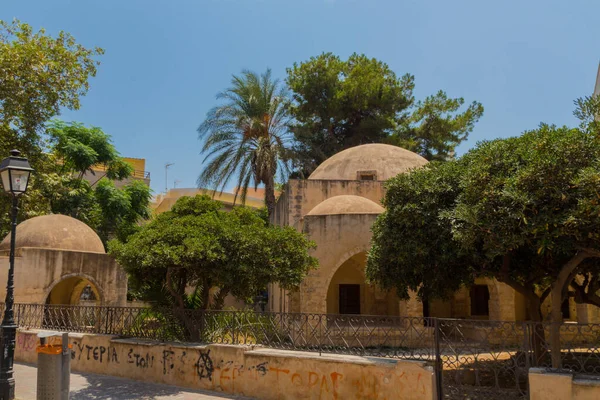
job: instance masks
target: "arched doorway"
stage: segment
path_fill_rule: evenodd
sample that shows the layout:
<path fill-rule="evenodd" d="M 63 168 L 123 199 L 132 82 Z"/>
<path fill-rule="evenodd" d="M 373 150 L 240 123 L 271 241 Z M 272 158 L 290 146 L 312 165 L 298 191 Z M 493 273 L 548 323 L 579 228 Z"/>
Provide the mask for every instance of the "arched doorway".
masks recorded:
<path fill-rule="evenodd" d="M 100 305 L 102 299 L 99 291 L 95 284 L 85 277 L 77 276 L 73 276 L 64 279 L 55 284 L 48 295 L 45 303 L 48 305 Z"/>
<path fill-rule="evenodd" d="M 391 315 L 395 316 L 399 315 L 399 303 L 397 298 L 393 292 L 389 291 L 384 291 L 373 285 L 367 285 L 364 274 L 367 256 L 365 252 L 359 252 L 348 259 L 336 270 L 329 284 L 327 295 L 327 314 L 352 314 L 375 315 Z"/>
<path fill-rule="evenodd" d="M 70 276 L 60 281 L 53 286 L 46 298 L 44 310 L 42 326 L 48 329 L 83 331 L 87 331 L 97 325 L 100 320 L 101 314 L 101 310 L 96 307 L 85 307 L 88 306 L 97 306 L 102 304 L 102 296 L 97 286 L 87 278 L 79 276 Z M 66 306 L 81 306 L 79 307 L 64 307 Z"/>

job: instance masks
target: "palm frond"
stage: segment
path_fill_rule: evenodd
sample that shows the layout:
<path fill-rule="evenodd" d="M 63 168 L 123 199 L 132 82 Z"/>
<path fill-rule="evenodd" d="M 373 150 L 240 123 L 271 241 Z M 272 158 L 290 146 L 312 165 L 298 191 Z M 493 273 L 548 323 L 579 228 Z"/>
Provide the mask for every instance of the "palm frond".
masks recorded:
<path fill-rule="evenodd" d="M 278 175 L 281 181 L 286 179 L 291 167 L 287 155 L 293 138 L 288 129 L 291 118 L 289 112 L 289 94 L 286 88 L 282 86 L 278 80 L 272 78 L 272 70 L 268 69 L 261 75 L 244 69 L 241 74 L 232 76 L 231 85 L 227 90 L 217 94 L 217 99 L 223 103 L 211 109 L 197 131 L 202 143 L 203 167 L 197 181 L 198 186 L 223 191 L 233 179 L 238 184 L 234 199 L 234 204 L 239 195 L 241 202 L 245 203 L 248 187 L 253 182 L 255 187 Z"/>

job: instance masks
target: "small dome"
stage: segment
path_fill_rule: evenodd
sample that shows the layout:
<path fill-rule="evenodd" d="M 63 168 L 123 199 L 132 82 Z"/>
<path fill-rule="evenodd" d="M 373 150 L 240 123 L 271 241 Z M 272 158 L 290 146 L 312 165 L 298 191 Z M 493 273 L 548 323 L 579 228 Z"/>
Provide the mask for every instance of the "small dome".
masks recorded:
<path fill-rule="evenodd" d="M 308 179 L 313 180 L 368 180 L 385 181 L 399 174 L 414 168 L 420 167 L 428 163 L 426 159 L 417 154 L 397 146 L 382 144 L 367 144 L 346 149 L 334 155 L 318 166 Z"/>
<path fill-rule="evenodd" d="M 27 220 L 19 224 L 16 231 L 16 248 L 26 247 L 78 251 L 96 253 L 105 253 L 103 243 L 94 230 L 81 221 L 65 215 L 54 214 L 35 217 Z M 0 244 L 0 251 L 6 251 L 10 250 L 10 233 Z"/>
<path fill-rule="evenodd" d="M 380 214 L 385 210 L 380 205 L 366 198 L 352 195 L 342 195 L 329 198 L 315 206 L 307 215 L 308 216 L 338 215 L 343 214 Z"/>

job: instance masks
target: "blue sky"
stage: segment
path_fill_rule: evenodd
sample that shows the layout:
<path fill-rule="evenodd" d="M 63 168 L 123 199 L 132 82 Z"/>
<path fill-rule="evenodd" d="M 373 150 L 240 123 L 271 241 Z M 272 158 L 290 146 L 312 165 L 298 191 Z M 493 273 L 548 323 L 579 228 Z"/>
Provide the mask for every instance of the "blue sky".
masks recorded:
<path fill-rule="evenodd" d="M 62 118 L 102 127 L 112 138 L 123 156 L 146 158 L 155 193 L 165 189 L 164 164 L 171 161 L 168 186 L 179 180 L 178 187 L 193 187 L 201 166 L 200 144 L 196 132 L 208 109 L 216 104 L 215 94 L 229 85 L 231 75 L 245 68 L 262 72 L 269 66 L 277 77 L 285 78 L 285 68 L 327 50 L 345 58 L 355 51 L 385 61 L 399 75 L 409 72 L 415 75 L 417 100 L 442 89 L 452 96 L 481 101 L 486 111 L 467 142 L 460 146 L 459 155 L 480 140 L 516 135 L 543 122 L 571 125 L 577 123 L 572 115 L 574 98 L 592 94 L 600 56 L 600 2 L 539 0 L 516 1 L 448 0 L 427 1 L 273 0 L 176 0 L 166 1 L 144 0 L 2 0 L 0 19 L 9 20 L 16 18 L 53 33 L 64 29 L 87 47 L 98 46 L 106 49 L 97 77 L 91 81 L 91 88 L 78 111 L 64 111 Z"/>

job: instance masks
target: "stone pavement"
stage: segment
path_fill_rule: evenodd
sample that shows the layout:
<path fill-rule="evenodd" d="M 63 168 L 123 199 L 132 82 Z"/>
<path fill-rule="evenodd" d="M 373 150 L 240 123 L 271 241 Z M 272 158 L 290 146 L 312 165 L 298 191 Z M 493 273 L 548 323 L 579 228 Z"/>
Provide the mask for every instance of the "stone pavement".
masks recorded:
<path fill-rule="evenodd" d="M 129 380 L 121 378 L 103 375 L 71 373 L 70 388 L 70 400 L 94 399 L 111 400 L 128 400 L 149 399 L 164 400 L 168 399 L 187 400 L 248 399 L 214 392 L 198 391 L 180 387 Z M 16 394 L 16 400 L 36 400 L 37 370 L 35 366 L 23 364 L 15 364 Z"/>

